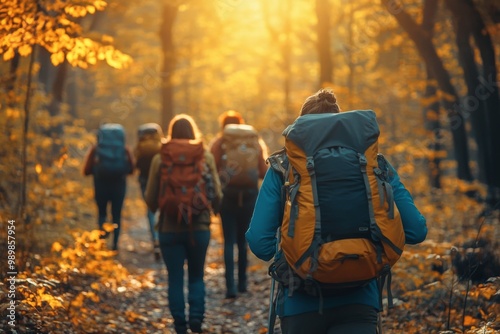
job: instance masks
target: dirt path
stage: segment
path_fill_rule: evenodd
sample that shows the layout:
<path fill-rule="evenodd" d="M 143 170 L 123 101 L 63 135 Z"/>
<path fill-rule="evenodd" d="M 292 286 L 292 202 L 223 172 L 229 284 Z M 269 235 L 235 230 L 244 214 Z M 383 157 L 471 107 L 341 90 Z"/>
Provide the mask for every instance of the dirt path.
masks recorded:
<path fill-rule="evenodd" d="M 215 217 L 211 226 L 212 236 L 208 252 L 205 279 L 207 292 L 206 303 L 206 316 L 204 328 L 207 333 L 264 333 L 267 325 L 267 319 L 269 299 L 270 280 L 266 273 L 267 264 L 257 259 L 249 252 L 249 277 L 248 292 L 240 295 L 234 300 L 224 300 L 225 292 L 223 254 L 220 221 Z M 163 261 L 155 261 L 152 251 L 148 226 L 144 212 L 145 207 L 140 198 L 130 194 L 124 214 L 125 218 L 119 245 L 120 252 L 116 259 L 133 275 L 151 276 L 155 286 L 142 294 L 139 298 L 130 302 L 137 303 L 137 310 L 143 309 L 147 305 L 154 305 L 156 308 L 155 312 L 148 312 L 149 317 L 153 316 L 153 320 L 165 324 L 167 328 L 149 331 L 147 333 L 174 333 L 167 300 L 167 272 Z M 133 185 L 129 191 L 133 194 L 137 191 Z"/>

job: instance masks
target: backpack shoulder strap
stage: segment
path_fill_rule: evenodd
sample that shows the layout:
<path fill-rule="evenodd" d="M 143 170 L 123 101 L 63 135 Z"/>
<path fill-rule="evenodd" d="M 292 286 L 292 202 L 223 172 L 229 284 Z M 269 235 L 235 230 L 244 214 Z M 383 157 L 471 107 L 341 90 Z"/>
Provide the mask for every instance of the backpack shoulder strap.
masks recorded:
<path fill-rule="evenodd" d="M 283 184 L 285 180 L 285 175 L 288 168 L 289 163 L 288 158 L 286 154 L 285 148 L 284 147 L 274 152 L 267 158 L 266 162 L 270 165 L 271 169 L 279 173 L 282 178 Z"/>
<path fill-rule="evenodd" d="M 276 151 L 269 156 L 266 161 L 269 163 L 271 169 L 278 173 L 280 175 L 282 183 L 281 192 L 281 201 L 280 222 L 282 222 L 285 207 L 287 187 L 286 182 L 288 178 L 288 173 L 290 172 L 289 167 L 289 163 L 288 158 L 286 154 L 285 148 L 284 147 L 277 151 Z"/>

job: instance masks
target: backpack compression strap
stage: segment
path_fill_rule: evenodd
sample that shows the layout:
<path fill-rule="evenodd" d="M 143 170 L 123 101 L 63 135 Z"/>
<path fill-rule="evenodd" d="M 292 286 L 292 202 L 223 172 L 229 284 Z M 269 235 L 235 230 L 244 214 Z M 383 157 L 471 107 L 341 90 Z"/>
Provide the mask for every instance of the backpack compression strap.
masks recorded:
<path fill-rule="evenodd" d="M 321 234 L 321 216 L 318 193 L 317 188 L 314 160 L 313 156 L 308 156 L 306 162 L 306 168 L 308 172 L 309 176 L 311 180 L 311 186 L 312 190 L 313 200 L 315 211 L 315 223 L 313 239 L 310 246 L 304 253 L 297 261 L 294 265 L 298 269 L 307 259 L 307 258 L 311 257 L 311 265 L 309 270 L 309 274 L 313 272 L 317 269 L 318 263 L 319 249 L 322 243 Z M 292 227 L 290 224 L 289 232 Z"/>

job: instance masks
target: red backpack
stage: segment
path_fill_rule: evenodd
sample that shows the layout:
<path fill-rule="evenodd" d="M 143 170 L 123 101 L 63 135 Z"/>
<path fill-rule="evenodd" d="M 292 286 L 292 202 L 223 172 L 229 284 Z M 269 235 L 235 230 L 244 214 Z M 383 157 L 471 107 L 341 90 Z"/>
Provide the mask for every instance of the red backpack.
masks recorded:
<path fill-rule="evenodd" d="M 210 185 L 210 175 L 208 167 L 205 161 L 205 151 L 202 142 L 198 140 L 178 139 L 173 139 L 162 145 L 160 153 L 161 157 L 159 207 L 162 213 L 176 219 L 179 224 L 184 219 L 186 223 L 191 224 L 193 215 L 197 215 L 210 207 L 210 197 L 208 196 Z"/>

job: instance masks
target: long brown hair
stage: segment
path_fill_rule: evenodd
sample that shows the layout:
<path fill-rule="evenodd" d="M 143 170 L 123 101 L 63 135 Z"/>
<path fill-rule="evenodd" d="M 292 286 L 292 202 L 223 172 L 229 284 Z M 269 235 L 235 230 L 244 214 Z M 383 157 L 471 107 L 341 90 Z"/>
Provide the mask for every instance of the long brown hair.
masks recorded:
<path fill-rule="evenodd" d="M 339 106 L 335 95 L 332 90 L 328 89 L 321 89 L 313 95 L 312 95 L 307 98 L 302 106 L 300 113 L 301 116 L 307 114 L 335 113 L 339 113 L 341 110 Z"/>
<path fill-rule="evenodd" d="M 201 139 L 201 134 L 196 123 L 192 117 L 186 114 L 179 114 L 172 119 L 169 124 L 168 131 L 167 140 L 174 139 Z"/>

